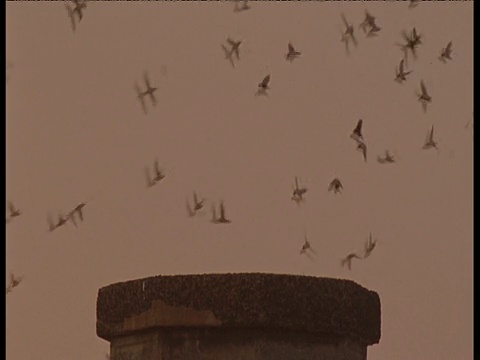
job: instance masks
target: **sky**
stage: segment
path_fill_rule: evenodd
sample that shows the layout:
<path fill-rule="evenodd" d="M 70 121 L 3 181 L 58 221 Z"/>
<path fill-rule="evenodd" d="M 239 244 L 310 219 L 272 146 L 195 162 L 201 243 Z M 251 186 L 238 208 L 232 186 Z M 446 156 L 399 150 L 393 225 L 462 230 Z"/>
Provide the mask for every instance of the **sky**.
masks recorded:
<path fill-rule="evenodd" d="M 6 298 L 6 349 L 8 359 L 103 360 L 110 344 L 95 335 L 97 289 L 110 284 L 154 275 L 247 272 L 309 275 L 352 280 L 380 295 L 382 316 L 380 343 L 368 348 L 368 359 L 448 360 L 473 358 L 473 1 L 421 3 L 411 10 L 406 2 L 252 2 L 249 11 L 233 12 L 234 4 L 226 2 L 90 2 L 74 33 L 63 2 L 7 2 L 6 7 L 6 56 L 8 80 L 6 87 L 6 197 L 23 212 L 6 225 L 6 285 L 10 271 L 25 278 Z M 394 81 L 395 71 L 403 55 L 398 45 L 402 30 L 409 31 L 415 26 L 423 38 L 416 60 L 409 59 L 407 70 L 413 71 L 403 85 Z M 84 220 L 77 228 L 71 223 L 48 233 L 47 214 L 65 213 L 85 201 Z M 134 91 L 135 82 L 142 84 L 145 70 L 156 90 L 157 106 L 147 102 L 148 114 L 144 114 Z M 368 259 L 353 262 L 351 272 L 339 263 L 349 252 L 361 252 L 370 231 L 379 244 Z M 341 40 L 342 12 L 354 26 L 359 45 L 347 55 Z M 232 69 L 221 48 L 227 37 L 242 41 L 237 66 Z M 152 188 L 147 188 L 144 172 L 157 158 L 167 177 Z M 368 39 L 358 27 L 368 9 L 382 29 L 377 37 Z M 230 225 L 214 225 L 210 221 L 210 205 L 223 199 Z M 368 151 L 365 163 L 350 135 L 358 120 L 363 118 L 363 134 Z M 207 199 L 204 211 L 189 219 L 185 204 L 194 191 Z M 433 99 L 425 114 L 415 95 L 422 79 Z M 308 190 L 300 207 L 290 200 L 295 176 Z M 422 150 L 425 136 L 433 124 L 439 149 Z M 267 74 L 271 74 L 269 96 L 254 96 L 258 84 Z M 453 42 L 452 61 L 443 64 L 437 57 L 449 41 Z M 379 164 L 375 158 L 388 149 L 397 157 L 394 164 Z M 289 41 L 303 54 L 292 62 L 285 61 Z M 328 184 L 337 176 L 345 187 L 339 195 L 328 191 Z M 309 257 L 300 254 L 305 232 L 315 253 Z"/>

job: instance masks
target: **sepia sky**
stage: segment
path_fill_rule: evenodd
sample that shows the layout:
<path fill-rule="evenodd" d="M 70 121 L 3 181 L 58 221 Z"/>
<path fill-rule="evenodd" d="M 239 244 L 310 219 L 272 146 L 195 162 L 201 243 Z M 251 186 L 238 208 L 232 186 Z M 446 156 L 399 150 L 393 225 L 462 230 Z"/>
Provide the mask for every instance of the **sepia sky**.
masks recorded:
<path fill-rule="evenodd" d="M 9 270 L 26 278 L 6 298 L 7 359 L 91 360 L 103 359 L 109 344 L 95 335 L 97 289 L 116 282 L 163 274 L 258 272 L 297 274 L 350 279 L 380 295 L 382 310 L 381 341 L 368 349 L 368 359 L 448 360 L 473 358 L 473 42 L 473 1 L 422 3 L 410 10 L 406 2 L 252 2 L 250 11 L 233 13 L 233 3 L 224 2 L 90 2 L 74 34 L 63 2 L 7 2 L 6 7 L 6 54 L 8 66 L 6 133 L 6 197 L 24 212 L 6 226 L 7 282 Z M 409 59 L 408 69 L 413 71 L 403 85 L 394 81 L 395 69 L 401 58 L 401 31 L 414 27 L 424 36 L 417 60 Z M 85 200 L 84 222 L 76 229 L 71 222 L 49 234 L 46 214 L 69 211 Z M 148 115 L 143 114 L 133 83 L 142 84 L 143 71 L 148 71 L 152 84 L 158 87 L 156 108 L 147 101 Z M 350 252 L 361 252 L 370 231 L 379 242 L 369 259 L 353 262 L 352 271 L 341 267 L 340 260 Z M 342 11 L 355 26 L 359 45 L 347 56 L 340 40 Z M 229 65 L 220 46 L 229 36 L 243 41 L 236 69 Z M 152 166 L 156 157 L 167 173 L 164 181 L 147 190 L 143 168 Z M 349 135 L 361 117 L 369 155 L 366 164 Z M 194 191 L 208 199 L 205 211 L 188 219 L 184 201 Z M 368 8 L 382 29 L 377 38 L 366 38 L 358 26 Z M 224 199 L 229 225 L 210 224 L 210 203 Z M 305 202 L 299 208 L 290 200 L 295 175 L 308 189 Z M 433 100 L 425 114 L 415 95 L 423 79 Z M 440 151 L 422 149 L 426 134 L 433 124 Z M 271 73 L 269 97 L 254 96 L 259 82 Z M 299 255 L 305 231 L 317 254 L 310 257 Z M 396 154 L 397 164 L 380 165 L 375 159 L 387 149 Z M 453 41 L 452 61 L 444 65 L 437 57 L 448 42 Z M 289 41 L 303 54 L 291 64 L 284 59 Z M 326 189 L 335 176 L 343 182 L 344 193 L 335 195 Z"/>

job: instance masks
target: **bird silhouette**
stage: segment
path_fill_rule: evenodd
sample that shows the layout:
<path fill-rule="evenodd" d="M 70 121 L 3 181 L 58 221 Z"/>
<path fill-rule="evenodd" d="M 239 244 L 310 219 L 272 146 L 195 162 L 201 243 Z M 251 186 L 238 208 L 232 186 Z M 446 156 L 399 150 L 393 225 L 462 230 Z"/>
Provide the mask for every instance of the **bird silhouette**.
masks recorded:
<path fill-rule="evenodd" d="M 447 60 L 451 60 L 452 47 L 453 43 L 450 41 L 445 48 L 442 49 L 441 52 L 439 59 L 443 62 L 445 63 Z"/>
<path fill-rule="evenodd" d="M 153 181 L 156 183 L 164 179 L 166 176 L 163 171 L 164 170 L 160 169 L 158 159 L 156 159 L 154 163 L 154 174 Z"/>
<path fill-rule="evenodd" d="M 145 102 L 145 96 L 149 96 L 154 107 L 158 103 L 154 94 L 158 89 L 157 87 L 152 87 L 150 82 L 149 80 L 148 73 L 145 71 L 143 76 L 146 87 L 146 91 L 141 91 L 141 90 L 137 83 L 135 83 L 135 90 L 137 94 L 137 98 L 138 98 L 141 104 L 143 112 L 147 115 L 147 110 Z"/>
<path fill-rule="evenodd" d="M 437 149 L 438 151 L 437 143 L 434 139 L 434 126 L 432 125 L 431 129 L 428 133 L 424 144 L 423 149 L 427 150 L 433 148 Z"/>
<path fill-rule="evenodd" d="M 80 1 L 82 0 L 72 0 L 75 6 L 72 8 L 70 5 L 66 4 L 65 5 L 69 17 L 71 21 L 72 30 L 75 31 L 76 29 L 76 21 L 75 15 L 77 15 L 79 23 L 82 20 L 83 16 L 83 10 L 86 9 L 86 0 Z"/>
<path fill-rule="evenodd" d="M 17 287 L 23 280 L 24 277 L 22 276 L 14 277 L 16 276 L 12 273 L 10 273 L 10 281 L 8 286 L 7 287 L 6 292 L 7 294 L 13 291 L 13 288 Z"/>
<path fill-rule="evenodd" d="M 301 54 L 301 52 L 297 51 L 291 43 L 288 43 L 288 52 L 286 55 L 286 59 L 291 62 L 296 58 L 300 56 Z"/>
<path fill-rule="evenodd" d="M 364 20 L 359 26 L 364 32 L 367 36 L 368 37 L 376 36 L 377 34 L 381 29 L 376 23 L 376 18 L 367 11 L 369 10 L 365 10 L 365 16 Z"/>
<path fill-rule="evenodd" d="M 363 141 L 363 136 L 362 132 L 363 120 L 361 119 L 359 119 L 356 126 L 355 127 L 350 136 L 350 137 L 356 141 Z"/>
<path fill-rule="evenodd" d="M 292 196 L 292 200 L 297 200 L 295 199 L 303 200 L 303 198 L 304 194 L 309 190 L 305 187 L 300 188 L 298 183 L 298 179 L 299 178 L 295 177 L 294 184 L 294 188 Z"/>
<path fill-rule="evenodd" d="M 395 81 L 401 83 L 407 80 L 407 76 L 413 71 L 405 71 L 404 68 L 404 59 L 401 59 L 398 67 L 396 70 L 395 77 Z"/>
<path fill-rule="evenodd" d="M 361 151 L 365 162 L 367 162 L 367 148 L 366 144 L 362 141 L 357 141 L 357 150 Z"/>
<path fill-rule="evenodd" d="M 14 202 L 8 201 L 7 205 L 8 207 L 8 212 L 7 223 L 11 221 L 12 219 L 21 215 L 22 214 L 21 210 L 15 207 L 13 203 Z"/>
<path fill-rule="evenodd" d="M 333 191 L 335 194 L 342 191 L 343 190 L 343 186 L 341 182 L 338 178 L 335 177 L 330 183 L 328 189 L 328 191 Z"/>
<path fill-rule="evenodd" d="M 309 251 L 313 253 L 314 254 L 316 254 L 315 250 L 312 247 L 309 241 L 308 240 L 306 233 L 304 236 L 304 243 L 300 251 L 300 254 L 307 254 L 307 251 Z"/>
<path fill-rule="evenodd" d="M 342 34 L 341 41 L 345 43 L 347 53 L 349 53 L 349 44 L 350 40 L 352 41 L 356 48 L 357 45 L 358 47 L 358 43 L 354 34 L 354 29 L 353 25 L 349 24 L 344 14 L 342 12 L 341 16 L 343 23 L 344 24 L 346 29 L 345 30 Z"/>
<path fill-rule="evenodd" d="M 235 4 L 234 8 L 234 12 L 240 12 L 248 10 L 251 8 L 248 4 L 248 0 L 234 0 Z M 242 3 L 242 5 L 238 5 L 241 3 Z"/>
<path fill-rule="evenodd" d="M 235 41 L 230 38 L 227 38 L 227 42 L 231 45 L 231 50 L 229 51 L 233 54 L 234 53 L 238 61 L 239 59 L 240 61 L 239 48 L 242 43 L 242 41 Z"/>
<path fill-rule="evenodd" d="M 270 74 L 266 76 L 265 76 L 263 80 L 258 85 L 258 89 L 256 95 L 268 95 L 267 92 L 267 90 L 271 89 L 269 87 L 270 78 L 271 78 Z"/>
<path fill-rule="evenodd" d="M 426 112 L 427 110 L 427 105 L 432 102 L 432 98 L 431 97 L 428 93 L 425 85 L 422 79 L 420 84 L 421 92 L 420 94 L 417 93 L 418 100 L 421 102 L 423 111 Z"/>
<path fill-rule="evenodd" d="M 350 271 L 351 269 L 351 264 L 353 259 L 363 259 L 355 253 L 351 253 L 346 256 L 346 257 L 341 260 L 341 264 L 344 268 L 345 264 L 347 266 Z"/>
<path fill-rule="evenodd" d="M 225 54 L 225 59 L 227 59 L 234 68 L 235 66 L 235 65 L 233 57 L 233 53 L 232 53 L 231 49 L 229 49 L 223 44 L 221 44 L 221 46 Z"/>
<path fill-rule="evenodd" d="M 196 192 L 193 193 L 194 206 L 193 210 L 195 211 L 199 211 L 200 210 L 204 207 L 204 203 L 205 199 L 198 199 Z"/>
<path fill-rule="evenodd" d="M 217 219 L 219 223 L 229 223 L 232 221 L 228 219 L 227 219 L 225 215 L 225 208 L 224 203 L 222 200 L 220 203 L 220 217 Z"/>
<path fill-rule="evenodd" d="M 369 233 L 369 237 L 366 243 L 365 243 L 363 259 L 364 259 L 368 258 L 374 249 L 376 245 L 377 241 L 375 240 L 373 240 L 372 235 L 373 234 Z"/>

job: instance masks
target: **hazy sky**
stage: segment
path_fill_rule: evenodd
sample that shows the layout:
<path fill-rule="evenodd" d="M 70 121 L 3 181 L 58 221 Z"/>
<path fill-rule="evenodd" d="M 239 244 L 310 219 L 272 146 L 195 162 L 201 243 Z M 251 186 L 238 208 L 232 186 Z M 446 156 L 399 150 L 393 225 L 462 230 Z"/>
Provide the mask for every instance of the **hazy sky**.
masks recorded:
<path fill-rule="evenodd" d="M 423 3 L 411 10 L 405 2 L 252 2 L 250 11 L 234 13 L 232 2 L 90 2 L 74 34 L 63 2 L 7 2 L 6 55 L 11 64 L 7 89 L 7 195 L 24 213 L 7 225 L 7 270 L 26 277 L 7 297 L 7 359 L 102 360 L 109 344 L 95 335 L 97 289 L 116 282 L 155 275 L 224 272 L 263 272 L 299 274 L 350 279 L 380 294 L 382 309 L 382 336 L 379 344 L 369 347 L 368 360 L 444 360 L 473 358 L 473 129 L 464 127 L 473 115 L 473 1 Z M 396 43 L 402 41 L 401 31 L 415 27 L 424 36 L 417 60 L 408 62 L 413 72 L 402 86 L 393 80 L 402 53 Z M 224 200 L 231 225 L 210 224 L 210 203 L 195 219 L 186 216 L 185 200 L 195 190 L 210 201 Z M 85 222 L 76 228 L 70 223 L 52 233 L 47 232 L 46 213 L 66 212 L 85 200 Z M 144 116 L 132 85 L 141 79 L 146 70 L 157 89 L 158 104 Z M 340 259 L 352 251 L 361 251 L 370 230 L 379 243 L 368 260 L 354 262 L 352 272 L 340 266 Z M 359 44 L 348 57 L 340 38 L 342 12 L 356 27 Z M 220 45 L 229 37 L 242 40 L 240 61 L 234 70 L 225 59 Z M 359 118 L 363 119 L 369 159 L 366 164 L 349 135 Z M 157 157 L 168 176 L 152 189 L 146 189 L 144 171 Z M 366 38 L 358 27 L 367 8 L 382 29 L 378 38 Z M 309 189 L 301 208 L 290 200 L 294 176 Z M 422 78 L 434 100 L 425 114 L 415 97 Z M 433 124 L 440 151 L 422 149 L 425 135 Z M 313 260 L 299 254 L 305 230 L 317 255 Z M 271 74 L 269 97 L 254 97 L 258 84 L 266 74 Z M 389 148 L 397 154 L 397 164 L 380 165 L 375 158 Z M 438 60 L 439 52 L 449 41 L 453 41 L 453 60 L 445 65 Z M 284 59 L 290 40 L 303 55 L 291 64 Z M 344 184 L 343 194 L 327 192 L 328 184 L 336 175 Z"/>

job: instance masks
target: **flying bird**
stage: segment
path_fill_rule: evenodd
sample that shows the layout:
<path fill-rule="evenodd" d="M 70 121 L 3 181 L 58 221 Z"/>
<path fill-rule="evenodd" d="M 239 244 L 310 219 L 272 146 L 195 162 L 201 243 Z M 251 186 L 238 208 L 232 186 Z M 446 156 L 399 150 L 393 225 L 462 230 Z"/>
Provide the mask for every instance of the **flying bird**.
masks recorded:
<path fill-rule="evenodd" d="M 310 244 L 306 235 L 305 233 L 304 238 L 304 243 L 300 251 L 300 254 L 306 254 L 309 249 L 312 253 L 316 254 L 315 250 L 311 247 L 311 244 Z"/>
<path fill-rule="evenodd" d="M 145 167 L 145 172 L 147 184 L 147 188 L 153 187 L 155 185 L 155 181 L 150 177 L 150 175 L 148 167 Z"/>
<path fill-rule="evenodd" d="M 365 162 L 367 162 L 367 148 L 366 144 L 362 141 L 357 140 L 357 150 L 362 152 L 363 157 Z"/>
<path fill-rule="evenodd" d="M 78 215 L 78 216 L 81 222 L 83 222 L 83 209 L 86 204 L 87 203 L 83 202 L 79 204 L 68 214 L 68 218 L 72 221 L 75 226 L 77 226 L 76 220 L 75 219 L 75 215 L 79 214 Z"/>
<path fill-rule="evenodd" d="M 372 234 L 370 233 L 367 241 L 365 244 L 363 259 L 365 259 L 369 257 L 376 245 L 377 241 L 372 239 Z"/>
<path fill-rule="evenodd" d="M 153 181 L 156 183 L 164 179 L 166 175 L 164 174 L 163 170 L 160 169 L 158 159 L 156 159 L 154 163 L 154 176 Z"/>
<path fill-rule="evenodd" d="M 234 68 L 235 66 L 234 60 L 233 58 L 233 54 L 231 50 L 227 49 L 227 47 L 223 44 L 221 44 L 221 46 L 225 54 L 225 59 L 227 59 Z"/>
<path fill-rule="evenodd" d="M 230 220 L 226 218 L 225 213 L 225 207 L 223 201 L 221 201 L 220 204 L 220 217 L 218 218 L 218 222 L 221 223 L 228 223 L 232 222 Z"/>
<path fill-rule="evenodd" d="M 381 29 L 376 23 L 376 18 L 372 15 L 366 10 L 365 11 L 365 18 L 364 20 L 359 26 L 364 32 L 367 36 L 367 37 L 376 36 L 377 34 Z"/>
<path fill-rule="evenodd" d="M 72 30 L 75 31 L 76 29 L 76 20 L 75 15 L 77 15 L 78 19 L 78 21 L 81 21 L 83 17 L 83 11 L 86 7 L 86 1 L 76 0 L 72 0 L 72 2 L 76 5 L 72 8 L 70 5 L 66 4 L 65 5 L 69 17 L 71 21 Z"/>
<path fill-rule="evenodd" d="M 203 199 L 203 198 L 199 200 L 197 196 L 196 192 L 193 193 L 194 206 L 193 210 L 195 211 L 199 211 L 200 210 L 204 207 L 204 203 L 205 199 Z"/>
<path fill-rule="evenodd" d="M 360 257 L 355 253 L 351 253 L 346 256 L 346 257 L 341 260 L 341 264 L 344 268 L 345 265 L 347 265 L 348 269 L 351 270 L 351 264 L 353 259 L 363 259 Z"/>
<path fill-rule="evenodd" d="M 235 53 L 237 60 L 240 60 L 239 49 L 239 48 L 242 43 L 242 41 L 235 41 L 230 38 L 227 38 L 227 41 L 231 47 L 231 53 Z"/>
<path fill-rule="evenodd" d="M 235 2 L 234 12 L 239 12 L 248 10 L 251 8 L 248 4 L 248 0 L 234 0 Z M 239 4 L 241 1 L 242 5 L 240 7 Z"/>
<path fill-rule="evenodd" d="M 8 222 L 12 219 L 21 215 L 21 210 L 15 207 L 13 203 L 14 202 L 8 201 L 8 210 L 9 216 L 8 214 L 7 222 Z"/>
<path fill-rule="evenodd" d="M 144 96 L 145 96 L 144 92 L 141 91 L 140 88 L 136 82 L 135 84 L 135 90 L 137 94 L 137 98 L 138 98 L 141 104 L 144 114 L 147 114 L 147 110 L 145 101 Z"/>
<path fill-rule="evenodd" d="M 445 48 L 442 49 L 439 59 L 441 61 L 445 63 L 447 60 L 451 60 L 452 47 L 453 43 L 450 41 Z"/>
<path fill-rule="evenodd" d="M 358 142 L 359 141 L 363 141 L 363 136 L 362 132 L 363 120 L 361 119 L 359 119 L 356 126 L 355 127 L 350 136 L 350 137 Z"/>
<path fill-rule="evenodd" d="M 296 58 L 301 55 L 301 52 L 300 52 L 296 50 L 295 49 L 291 43 L 288 43 L 288 52 L 286 55 L 286 59 L 291 62 Z"/>
<path fill-rule="evenodd" d="M 377 161 L 382 164 L 389 163 L 395 163 L 395 159 L 390 153 L 387 149 L 385 152 L 385 156 L 383 157 L 379 156 L 377 157 Z"/>
<path fill-rule="evenodd" d="M 431 103 L 432 99 L 430 95 L 428 93 L 425 85 L 422 79 L 420 84 L 421 90 L 421 94 L 417 94 L 418 99 L 422 104 L 423 111 L 426 112 L 428 103 Z"/>
<path fill-rule="evenodd" d="M 220 204 L 220 216 L 218 217 L 216 217 L 215 207 L 212 203 L 212 219 L 211 221 L 215 224 L 226 223 L 230 223 L 231 221 L 225 217 L 225 207 L 223 201 L 221 201 Z"/>
<path fill-rule="evenodd" d="M 401 83 L 407 80 L 407 76 L 413 71 L 405 71 L 404 68 L 404 59 L 401 59 L 398 67 L 396 70 L 395 82 L 396 81 L 400 83 Z"/>
<path fill-rule="evenodd" d="M 256 95 L 268 95 L 267 92 L 268 89 L 270 89 L 269 86 L 270 78 L 271 78 L 270 74 L 266 76 L 265 76 L 263 80 L 258 85 L 258 89 Z"/>
<path fill-rule="evenodd" d="M 343 186 L 341 182 L 338 178 L 334 178 L 330 183 L 328 189 L 328 191 L 333 191 L 336 195 L 339 191 L 340 193 L 343 189 Z"/>
<path fill-rule="evenodd" d="M 434 139 L 434 126 L 432 125 L 431 129 L 428 133 L 424 144 L 423 149 L 428 150 L 426 149 L 434 148 L 438 150 L 437 143 Z"/>
<path fill-rule="evenodd" d="M 306 187 L 300 188 L 298 183 L 298 179 L 299 178 L 295 177 L 295 181 L 294 188 L 293 192 L 292 199 L 293 200 L 297 201 L 297 199 L 301 201 L 302 200 L 304 195 L 308 190 Z"/>
<path fill-rule="evenodd" d="M 418 5 L 421 1 L 422 0 L 409 0 L 409 9 L 412 9 Z"/>
<path fill-rule="evenodd" d="M 141 101 L 142 108 L 145 114 L 147 113 L 146 105 L 145 102 L 144 97 L 148 95 L 150 98 L 154 107 L 157 103 L 157 101 L 154 94 L 158 89 L 157 87 L 152 87 L 149 80 L 148 73 L 144 71 L 144 81 L 146 86 L 146 90 L 142 92 L 137 84 L 135 84 L 135 89 L 137 94 L 137 98 Z"/>
<path fill-rule="evenodd" d="M 404 52 L 404 56 L 405 60 L 408 60 L 408 52 L 409 50 L 412 54 L 413 58 L 416 59 L 417 57 L 417 49 L 420 44 L 422 44 L 422 37 L 419 33 L 418 35 L 416 28 L 414 27 L 410 33 L 411 34 L 408 34 L 404 31 L 402 31 L 402 35 L 405 41 L 407 41 L 403 44 L 400 44 L 400 46 Z"/>
<path fill-rule="evenodd" d="M 10 273 L 10 282 L 8 286 L 7 287 L 6 292 L 7 294 L 13 290 L 13 288 L 17 287 L 22 281 L 23 280 L 23 276 L 21 276 L 15 277 L 13 273 Z"/>
<path fill-rule="evenodd" d="M 354 29 L 353 25 L 349 24 L 344 14 L 343 13 L 341 14 L 342 20 L 346 28 L 342 35 L 341 41 L 345 43 L 347 54 L 349 51 L 349 45 L 350 39 L 354 44 L 356 47 L 358 44 L 356 38 L 354 34 Z"/>

